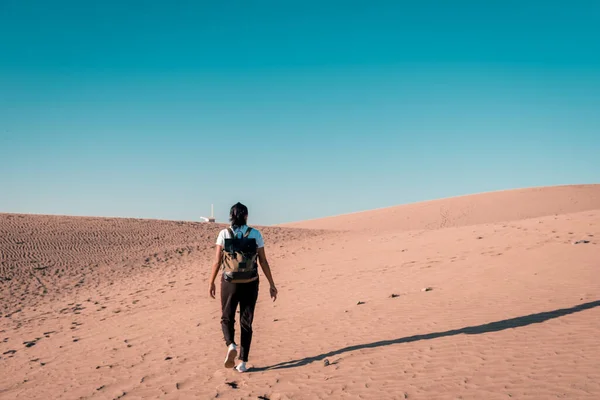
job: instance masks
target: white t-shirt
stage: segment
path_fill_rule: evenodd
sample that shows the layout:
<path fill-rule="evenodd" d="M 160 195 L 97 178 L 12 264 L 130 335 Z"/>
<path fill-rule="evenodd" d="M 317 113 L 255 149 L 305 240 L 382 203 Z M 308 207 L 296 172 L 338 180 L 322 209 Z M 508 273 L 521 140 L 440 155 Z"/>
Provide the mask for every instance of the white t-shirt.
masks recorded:
<path fill-rule="evenodd" d="M 253 227 L 248 237 L 256 239 L 257 248 L 261 248 L 264 247 L 264 241 L 262 235 L 259 230 Z M 228 229 L 224 229 L 220 231 L 220 232 L 217 238 L 216 243 L 217 245 L 224 246 L 225 242 L 225 239 L 230 239 L 231 237 Z M 236 237 L 241 238 L 245 234 L 248 229 L 247 224 L 237 228 L 231 228 L 236 236 Z"/>

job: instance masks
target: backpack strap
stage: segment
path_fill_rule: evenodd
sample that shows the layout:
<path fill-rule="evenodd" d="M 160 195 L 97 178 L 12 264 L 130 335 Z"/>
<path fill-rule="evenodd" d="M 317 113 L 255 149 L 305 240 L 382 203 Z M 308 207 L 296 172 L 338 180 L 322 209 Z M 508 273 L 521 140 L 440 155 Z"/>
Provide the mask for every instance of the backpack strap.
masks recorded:
<path fill-rule="evenodd" d="M 232 229 L 229 226 L 227 229 L 231 237 L 231 239 L 235 239 L 236 236 Z"/>
<path fill-rule="evenodd" d="M 246 233 L 244 234 L 244 238 L 248 238 L 250 233 L 252 230 L 252 228 L 250 227 L 248 227 Z"/>

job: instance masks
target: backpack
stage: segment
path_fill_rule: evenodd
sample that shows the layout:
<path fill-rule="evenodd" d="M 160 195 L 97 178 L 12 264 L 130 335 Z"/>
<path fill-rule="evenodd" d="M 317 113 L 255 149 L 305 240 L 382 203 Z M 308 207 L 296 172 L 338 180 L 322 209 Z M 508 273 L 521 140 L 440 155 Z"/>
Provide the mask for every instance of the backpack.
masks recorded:
<path fill-rule="evenodd" d="M 237 238 L 232 229 L 228 228 L 231 238 L 225 240 L 222 263 L 222 267 L 225 278 L 228 281 L 251 279 L 258 276 L 257 254 L 257 248 L 256 239 L 248 237 L 252 230 L 249 226 L 242 238 Z"/>

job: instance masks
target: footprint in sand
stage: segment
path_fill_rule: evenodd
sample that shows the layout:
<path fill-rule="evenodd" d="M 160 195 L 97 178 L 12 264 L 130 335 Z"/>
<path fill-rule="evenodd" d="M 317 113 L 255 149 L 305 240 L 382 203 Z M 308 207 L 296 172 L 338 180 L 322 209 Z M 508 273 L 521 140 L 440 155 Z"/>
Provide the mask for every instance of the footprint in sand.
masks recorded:
<path fill-rule="evenodd" d="M 37 339 L 30 341 L 26 341 L 22 343 L 28 348 L 33 346 L 42 338 L 35 338 Z"/>
<path fill-rule="evenodd" d="M 234 382 L 226 382 L 226 384 L 230 386 L 230 387 L 234 389 L 238 389 L 238 385 L 237 382 L 233 381 Z"/>

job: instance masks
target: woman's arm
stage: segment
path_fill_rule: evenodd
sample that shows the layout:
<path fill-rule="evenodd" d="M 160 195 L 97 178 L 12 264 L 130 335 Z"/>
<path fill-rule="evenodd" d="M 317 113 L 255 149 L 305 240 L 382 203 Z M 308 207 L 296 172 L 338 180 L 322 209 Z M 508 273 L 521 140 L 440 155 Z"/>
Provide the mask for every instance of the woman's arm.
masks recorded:
<path fill-rule="evenodd" d="M 265 247 L 258 248 L 258 257 L 260 265 L 270 285 L 270 294 L 274 302 L 277 297 L 277 291 L 271 272 L 264 248 Z"/>
<path fill-rule="evenodd" d="M 216 277 L 218 273 L 219 268 L 221 264 L 223 247 L 219 245 L 216 245 L 215 259 L 212 267 L 211 274 L 209 280 L 209 294 L 214 300 L 216 291 L 215 282 Z"/>

